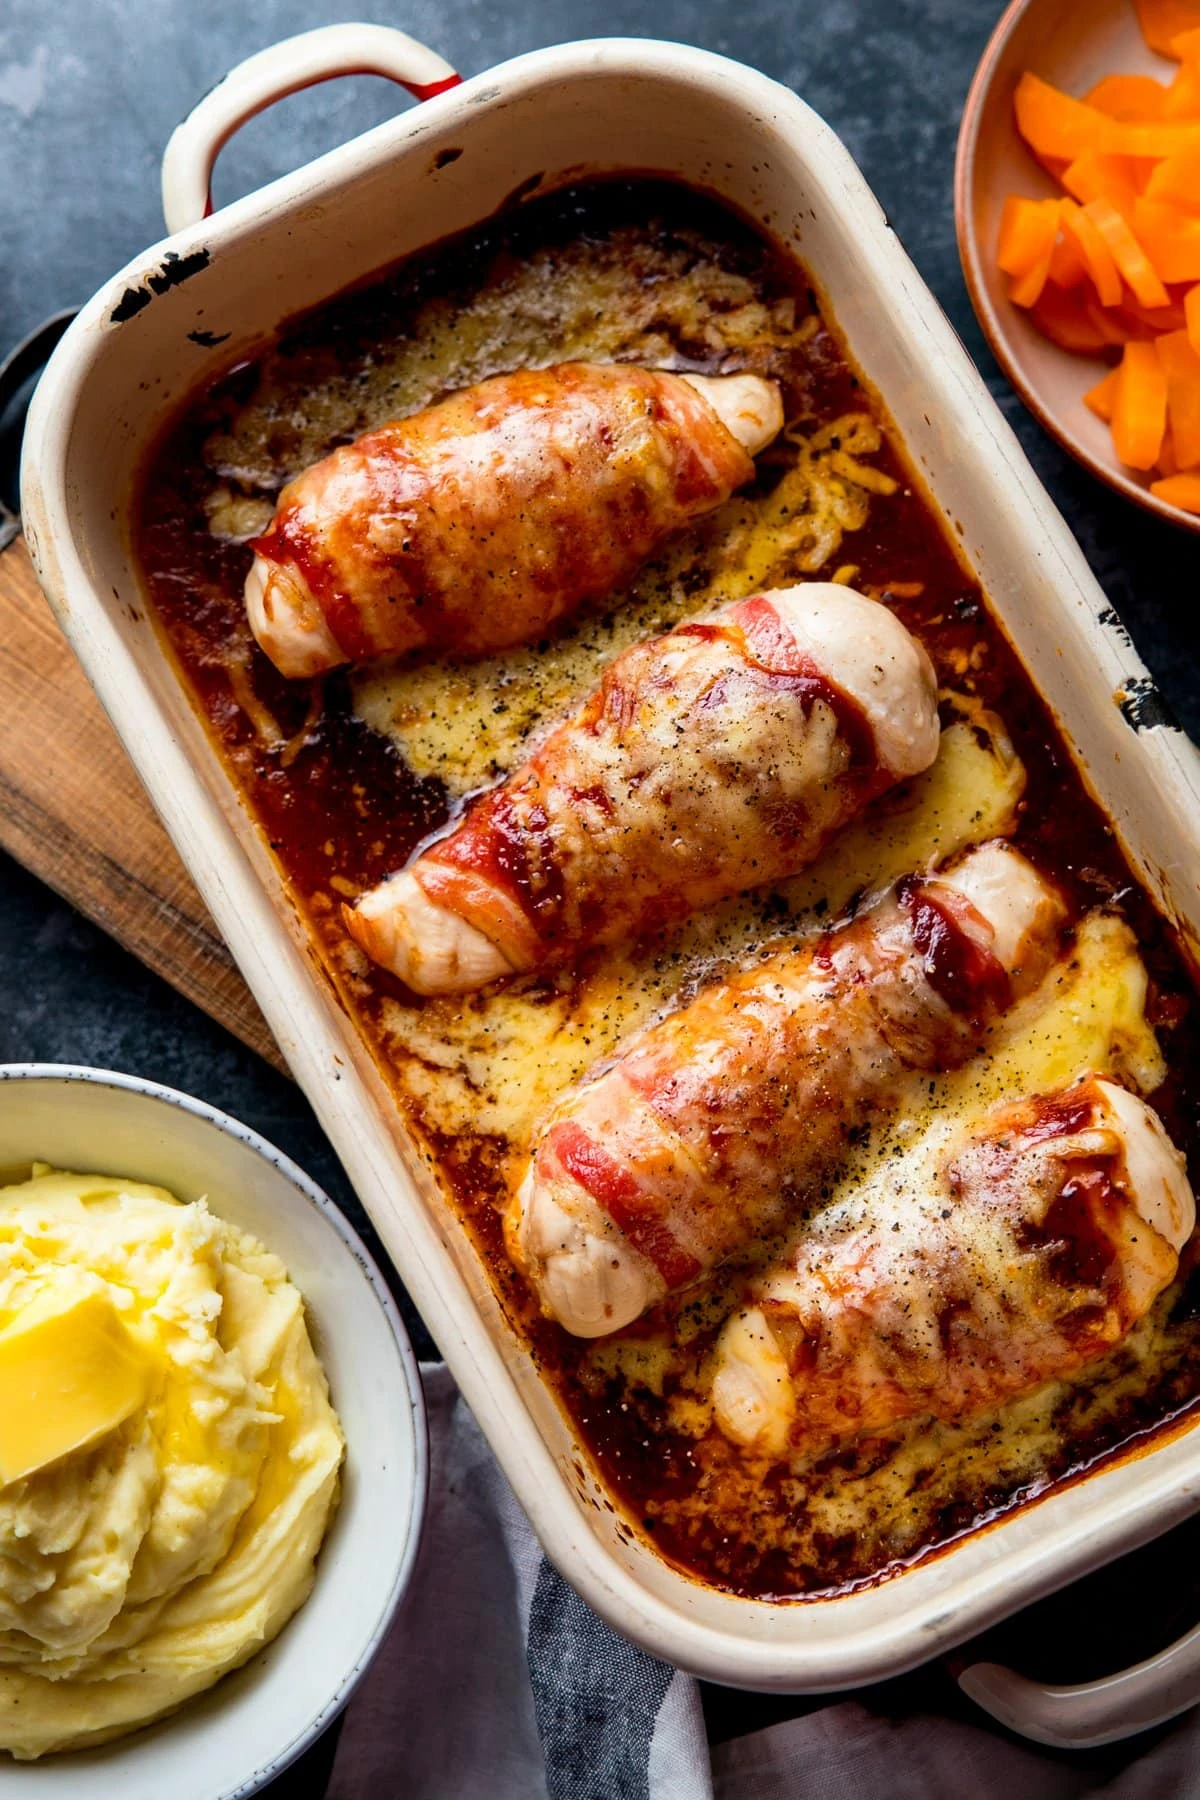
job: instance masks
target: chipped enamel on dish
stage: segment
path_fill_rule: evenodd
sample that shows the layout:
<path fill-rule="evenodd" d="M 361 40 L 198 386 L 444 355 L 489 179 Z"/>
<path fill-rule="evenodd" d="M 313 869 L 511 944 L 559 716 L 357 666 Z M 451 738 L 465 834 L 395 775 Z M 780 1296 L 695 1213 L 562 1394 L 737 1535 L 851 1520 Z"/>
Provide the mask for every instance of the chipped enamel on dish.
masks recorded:
<path fill-rule="evenodd" d="M 712 188 L 796 249 L 814 275 L 866 378 L 882 392 L 907 447 L 1156 900 L 1194 946 L 1200 926 L 1200 770 L 1183 734 L 1164 724 L 1145 670 L 958 341 L 902 250 L 842 144 L 794 95 L 752 71 L 700 51 L 642 41 L 603 40 L 542 50 L 483 74 L 147 252 L 85 307 L 52 361 L 32 407 L 25 445 L 24 512 L 31 548 L 48 594 L 229 944 L 551 1557 L 602 1616 L 661 1656 L 728 1684 L 815 1691 L 879 1678 L 920 1662 L 1014 1608 L 1170 1526 L 1200 1504 L 1200 1439 L 1183 1428 L 971 1536 L 892 1581 L 815 1604 L 786 1607 L 736 1599 L 681 1576 L 627 1529 L 585 1466 L 556 1403 L 512 1338 L 470 1246 L 440 1205 L 431 1176 L 398 1130 L 389 1095 L 315 965 L 307 934 L 147 618 L 128 549 L 126 507 L 136 466 L 172 404 L 291 315 L 410 250 L 486 217 L 520 185 L 574 168 L 650 168 Z M 225 338 L 214 353 L 197 339 Z"/>

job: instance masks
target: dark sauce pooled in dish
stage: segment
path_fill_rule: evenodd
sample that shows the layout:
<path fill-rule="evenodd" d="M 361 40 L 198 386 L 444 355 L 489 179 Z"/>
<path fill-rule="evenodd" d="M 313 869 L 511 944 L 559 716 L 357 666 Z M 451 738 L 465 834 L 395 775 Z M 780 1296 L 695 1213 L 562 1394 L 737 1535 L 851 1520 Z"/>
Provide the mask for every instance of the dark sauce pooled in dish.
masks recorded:
<path fill-rule="evenodd" d="M 801 882 L 739 900 L 637 949 L 594 952 L 567 974 L 461 1000 L 419 1002 L 346 943 L 339 906 L 393 870 L 477 788 L 511 765 L 524 738 L 593 683 L 606 655 L 715 603 L 800 579 L 844 579 L 886 601 L 933 656 L 962 763 L 997 782 L 1018 757 L 1026 777 L 1005 818 L 1020 846 L 1062 885 L 1074 917 L 1109 907 L 1131 926 L 1150 977 L 1146 1009 L 1167 1065 L 1152 1100 L 1198 1176 L 1198 1038 L 1192 993 L 1176 949 L 1079 781 L 1061 738 L 904 462 L 879 405 L 862 387 L 799 268 L 724 208 L 675 184 L 641 180 L 593 183 L 527 202 L 296 321 L 276 343 L 191 403 L 156 450 L 139 501 L 137 552 L 158 619 L 230 772 L 259 821 L 322 950 L 328 969 L 484 1260 L 505 1311 L 561 1399 L 629 1522 L 701 1579 L 747 1595 L 812 1595 L 881 1576 L 1174 1417 L 1200 1393 L 1200 1330 L 1190 1262 L 1125 1345 L 1075 1380 L 960 1426 L 924 1423 L 889 1438 L 863 1438 L 805 1468 L 760 1463 L 733 1448 L 705 1412 L 712 1344 L 750 1276 L 736 1269 L 662 1304 L 613 1340 L 577 1341 L 540 1316 L 502 1249 L 501 1213 L 540 1108 L 628 1028 L 712 972 L 805 922 L 829 922 L 859 902 L 854 873 L 827 895 Z M 750 489 L 666 547 L 629 589 L 543 645 L 465 668 L 447 664 L 287 683 L 252 643 L 240 601 L 251 536 L 265 525 L 281 483 L 337 444 L 505 368 L 587 357 L 714 373 L 749 369 L 780 381 L 788 424 Z M 947 851 L 1001 827 L 984 806 L 951 823 L 945 795 L 912 785 L 882 798 L 856 842 L 885 844 L 912 812 Z"/>

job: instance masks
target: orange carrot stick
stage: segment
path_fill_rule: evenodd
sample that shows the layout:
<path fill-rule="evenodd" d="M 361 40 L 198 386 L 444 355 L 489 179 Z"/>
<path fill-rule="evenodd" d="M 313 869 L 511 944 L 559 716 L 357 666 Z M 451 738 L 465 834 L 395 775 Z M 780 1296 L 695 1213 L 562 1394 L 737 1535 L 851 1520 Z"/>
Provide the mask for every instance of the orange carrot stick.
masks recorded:
<path fill-rule="evenodd" d="M 1121 277 L 1114 258 L 1104 238 L 1086 210 L 1068 199 L 1060 204 L 1061 228 L 1066 239 L 1074 241 L 1085 263 L 1101 305 L 1112 306 L 1119 302 L 1123 291 Z"/>
<path fill-rule="evenodd" d="M 1068 290 L 1078 287 L 1087 277 L 1087 266 L 1076 240 L 1065 235 L 1060 235 L 1052 250 L 1048 272 L 1048 281 L 1061 289 Z"/>
<path fill-rule="evenodd" d="M 1103 76 L 1084 97 L 1084 104 L 1114 119 L 1130 122 L 1151 122 L 1161 118 L 1169 90 L 1151 76 L 1118 74 Z"/>
<path fill-rule="evenodd" d="M 1145 198 L 1152 201 L 1173 205 L 1189 212 L 1200 212 L 1200 144 L 1174 154 L 1157 162 L 1144 190 Z"/>
<path fill-rule="evenodd" d="M 1014 98 L 1017 127 L 1028 144 L 1041 156 L 1072 160 L 1088 148 L 1098 146 L 1102 130 L 1120 128 L 1103 114 L 1062 92 L 1029 71 L 1020 77 Z"/>
<path fill-rule="evenodd" d="M 1140 197 L 1135 205 L 1133 225 L 1139 243 L 1163 282 L 1179 283 L 1200 281 L 1200 218 L 1155 201 Z"/>
<path fill-rule="evenodd" d="M 1188 513 L 1200 513 L 1200 473 L 1179 473 L 1150 484 L 1150 490 L 1155 496 Z"/>
<path fill-rule="evenodd" d="M 1185 328 L 1193 348 L 1200 352 L 1200 284 L 1190 288 L 1184 299 Z"/>
<path fill-rule="evenodd" d="M 1133 205 L 1139 194 L 1132 159 L 1089 149 L 1067 166 L 1062 175 L 1062 184 L 1073 198 L 1083 204 L 1098 198 L 1107 198 L 1124 214 L 1131 216 Z"/>
<path fill-rule="evenodd" d="M 1168 306 L 1170 298 L 1161 280 L 1128 223 L 1110 202 L 1102 198 L 1089 202 L 1083 209 L 1103 238 L 1121 274 L 1143 306 Z"/>
<path fill-rule="evenodd" d="M 1009 196 L 1004 203 L 997 245 L 997 263 L 1002 271 L 1014 277 L 1024 276 L 1053 251 L 1058 228 L 1059 201 L 1040 201 L 1018 196 Z"/>
<path fill-rule="evenodd" d="M 1122 347 L 1132 339 L 1146 336 L 1145 328 L 1115 307 L 1107 308 L 1088 298 L 1084 303 L 1087 314 L 1099 334 L 1105 338 L 1109 346 Z"/>
<path fill-rule="evenodd" d="M 1061 347 L 1076 354 L 1094 355 L 1108 348 L 1108 340 L 1098 329 L 1088 312 L 1084 301 L 1075 294 L 1047 282 L 1031 310 L 1031 318 L 1044 335 Z"/>
<path fill-rule="evenodd" d="M 1120 368 L 1113 368 L 1102 379 L 1084 394 L 1084 404 L 1105 423 L 1111 422 L 1115 403 L 1116 390 L 1120 375 Z"/>
<path fill-rule="evenodd" d="M 1144 124 L 1105 120 L 1098 137 L 1088 146 L 1105 152 L 1141 158 L 1154 158 L 1169 155 L 1200 142 L 1200 121 L 1157 122 Z"/>
<path fill-rule="evenodd" d="M 1195 64 L 1184 64 L 1165 93 L 1162 106 L 1156 117 L 1137 120 L 1128 115 L 1121 122 L 1134 123 L 1169 123 L 1194 122 L 1200 119 L 1200 82 Z M 1114 119 L 1119 115 L 1109 113 Z"/>
<path fill-rule="evenodd" d="M 1134 0 L 1140 28 L 1147 45 L 1161 55 L 1169 57 L 1174 55 L 1173 42 L 1180 34 L 1200 25 L 1200 4 L 1195 0 Z"/>
<path fill-rule="evenodd" d="M 1116 390 L 1112 422 L 1114 445 L 1121 461 L 1133 468 L 1147 470 L 1154 466 L 1159 454 L 1166 426 L 1167 406 L 1167 378 L 1153 343 L 1132 341 L 1125 346 Z"/>
<path fill-rule="evenodd" d="M 1200 356 L 1192 346 L 1185 331 L 1162 334 L 1157 340 L 1155 347 L 1167 381 L 1168 422 L 1177 465 L 1180 470 L 1188 470 L 1200 464 Z"/>

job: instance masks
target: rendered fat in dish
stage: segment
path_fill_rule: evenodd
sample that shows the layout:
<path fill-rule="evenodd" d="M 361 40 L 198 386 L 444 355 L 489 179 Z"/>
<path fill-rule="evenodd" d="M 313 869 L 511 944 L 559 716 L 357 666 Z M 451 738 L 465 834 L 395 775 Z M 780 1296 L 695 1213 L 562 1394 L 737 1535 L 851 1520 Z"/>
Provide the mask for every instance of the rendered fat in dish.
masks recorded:
<path fill-rule="evenodd" d="M 467 993 L 503 976 L 553 967 L 590 945 L 634 938 L 731 894 L 793 874 L 813 859 L 836 832 L 882 791 L 930 766 L 939 743 L 935 676 L 925 651 L 885 606 L 841 585 L 814 583 L 751 597 L 629 649 L 612 661 L 597 688 L 506 781 L 476 802 L 457 827 L 345 912 L 348 929 L 371 958 L 421 994 Z"/>
<path fill-rule="evenodd" d="M 777 385 L 754 375 L 705 378 L 624 366 L 580 363 L 495 377 L 334 451 L 283 488 L 271 526 L 251 545 L 257 554 L 244 589 L 249 622 L 261 647 L 286 677 L 313 677 L 341 665 L 425 648 L 475 656 L 530 641 L 582 603 L 622 586 L 665 537 L 721 504 L 754 475 L 753 457 L 782 429 L 782 409 Z"/>
<path fill-rule="evenodd" d="M 1180 1251 L 1195 1227 L 1195 1208 L 1183 1161 L 1154 1112 L 1137 1096 L 1101 1077 L 1087 1075 L 1069 1088 L 996 1109 L 945 1152 L 932 1182 L 924 1165 L 894 1182 L 863 1219 L 836 1208 L 807 1230 L 792 1258 L 760 1283 L 754 1305 L 735 1315 L 722 1332 L 712 1393 L 716 1420 L 727 1436 L 750 1452 L 774 1458 L 812 1455 L 861 1432 L 877 1432 L 922 1415 L 956 1422 L 1075 1372 L 1119 1343 L 1174 1278 Z"/>
<path fill-rule="evenodd" d="M 534 1285 L 543 1309 L 577 1336 L 600 1336 L 626 1325 L 667 1292 L 687 1286 L 753 1240 L 779 1229 L 816 1192 L 863 1130 L 897 1103 L 913 1071 L 949 1071 L 977 1053 L 1006 1009 L 1045 975 L 1057 949 L 1063 910 L 1055 892 L 1022 855 L 1000 842 L 982 846 L 934 878 L 908 881 L 868 913 L 815 941 L 787 945 L 739 975 L 705 989 L 689 1004 L 632 1036 L 599 1074 L 568 1091 L 541 1128 L 505 1220 L 509 1252 Z"/>

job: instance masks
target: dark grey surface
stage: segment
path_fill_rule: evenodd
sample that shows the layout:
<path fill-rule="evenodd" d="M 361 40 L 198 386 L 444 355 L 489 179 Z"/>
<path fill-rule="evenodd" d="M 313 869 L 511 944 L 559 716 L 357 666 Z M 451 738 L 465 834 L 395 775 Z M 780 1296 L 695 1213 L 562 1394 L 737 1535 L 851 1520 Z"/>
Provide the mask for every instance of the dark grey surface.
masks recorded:
<path fill-rule="evenodd" d="M 754 63 L 807 98 L 848 142 L 918 265 L 974 355 L 1174 709 L 1199 736 L 1198 636 L 1191 610 L 1200 587 L 1200 540 L 1151 521 L 1078 470 L 1025 415 L 991 362 L 967 302 L 956 254 L 951 204 L 954 140 L 969 79 L 1000 8 L 999 0 L 769 0 L 616 0 L 604 9 L 545 0 L 495 12 L 474 0 L 414 0 L 408 8 L 369 14 L 426 40 L 466 74 L 538 45 L 604 32 L 680 39 Z M 157 162 L 169 132 L 188 107 L 237 60 L 279 37 L 341 17 L 322 0 L 260 0 L 256 7 L 219 0 L 201 8 L 167 0 L 4 0 L 0 31 L 0 351 L 52 310 L 81 301 L 122 263 L 161 235 Z M 293 1088 L 17 868 L 0 858 L 0 1060 L 46 1059 L 90 1063 L 140 1073 L 184 1088 L 244 1118 L 291 1153 L 362 1221 L 340 1169 L 305 1102 Z M 231 198 L 391 114 L 398 91 L 378 80 L 361 78 L 295 97 L 249 127 L 222 156 L 216 199 Z M 759 1722 L 748 1699 L 728 1696 L 713 1707 L 718 1735 Z"/>

